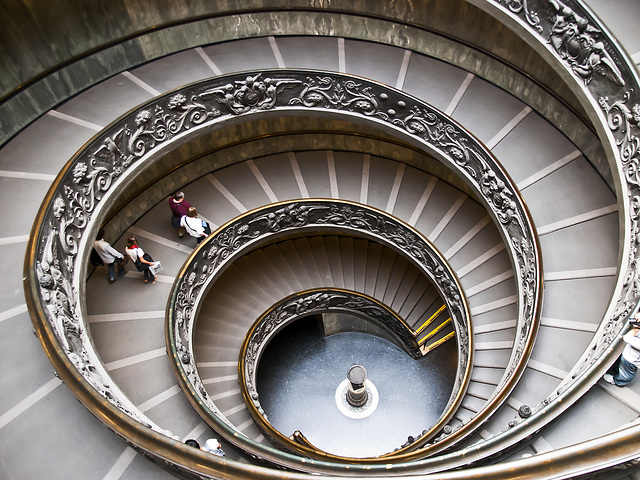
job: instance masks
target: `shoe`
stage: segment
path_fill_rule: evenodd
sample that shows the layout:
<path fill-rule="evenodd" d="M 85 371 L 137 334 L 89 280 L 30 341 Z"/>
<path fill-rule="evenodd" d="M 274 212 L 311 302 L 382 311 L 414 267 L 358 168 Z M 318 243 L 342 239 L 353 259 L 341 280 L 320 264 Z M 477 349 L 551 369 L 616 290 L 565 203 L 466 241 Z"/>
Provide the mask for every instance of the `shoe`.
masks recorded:
<path fill-rule="evenodd" d="M 110 283 L 116 282 L 114 281 L 117 280 L 113 277 L 110 277 L 110 280 L 109 278 Z"/>
<path fill-rule="evenodd" d="M 610 384 L 615 385 L 615 382 L 612 375 L 610 374 L 605 374 L 604 373 L 603 378 L 606 382 Z"/>
<path fill-rule="evenodd" d="M 157 277 L 154 277 L 153 282 L 152 280 L 152 284 L 155 284 L 157 280 Z"/>

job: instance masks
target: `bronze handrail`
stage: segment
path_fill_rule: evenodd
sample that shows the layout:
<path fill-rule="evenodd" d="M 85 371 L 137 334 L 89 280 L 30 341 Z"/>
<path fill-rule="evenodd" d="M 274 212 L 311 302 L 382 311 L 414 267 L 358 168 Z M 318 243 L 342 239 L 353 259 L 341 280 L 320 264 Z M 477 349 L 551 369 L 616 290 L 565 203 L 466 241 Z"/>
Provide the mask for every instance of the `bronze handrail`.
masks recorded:
<path fill-rule="evenodd" d="M 297 452 L 309 457 L 342 462 L 354 462 L 362 459 L 330 454 L 311 445 L 306 439 L 301 441 L 299 432 L 290 439 L 272 426 L 263 412 L 256 387 L 256 378 L 257 366 L 264 346 L 284 327 L 302 316 L 333 311 L 345 311 L 363 316 L 380 325 L 399 339 L 401 343 L 407 343 L 403 347 L 410 355 L 416 358 L 425 353 L 415 344 L 414 332 L 398 315 L 383 304 L 367 295 L 347 290 L 335 288 L 318 288 L 291 295 L 271 307 L 256 320 L 248 331 L 239 352 L 238 373 L 240 388 L 249 412 L 259 426 L 275 443 L 292 452 Z M 403 451 L 418 447 L 434 435 L 453 415 L 455 407 L 466 391 L 466 385 L 455 382 L 448 402 L 439 419 L 424 433 Z M 468 379 L 471 366 L 469 357 L 465 355 L 466 363 L 460 362 L 458 376 Z M 289 307 L 303 304 L 305 308 L 288 311 Z M 461 343 L 467 344 L 472 340 L 467 338 Z M 389 319 L 383 323 L 378 321 L 384 317 Z M 469 334 L 463 330 L 460 334 Z M 406 333 L 396 335 L 398 331 Z"/>
<path fill-rule="evenodd" d="M 457 377 L 448 404 L 438 421 L 414 443 L 389 455 L 394 457 L 423 445 L 448 422 L 462 399 L 469 381 L 473 352 L 469 308 L 454 273 L 436 249 L 420 234 L 393 217 L 376 209 L 351 202 L 329 199 L 306 199 L 279 203 L 259 208 L 241 215 L 212 233 L 192 254 L 178 274 L 173 287 L 167 315 L 167 349 L 173 360 L 174 371 L 194 407 L 217 430 L 227 421 L 207 395 L 197 370 L 192 340 L 199 304 L 221 270 L 245 252 L 273 241 L 283 235 L 303 235 L 308 232 L 345 230 L 351 234 L 373 239 L 394 249 L 410 260 L 429 278 L 444 299 L 453 318 L 459 340 Z M 246 361 L 242 351 L 249 351 L 255 356 L 257 343 L 250 341 L 251 336 L 259 332 L 262 322 L 258 321 L 251 328 L 242 347 L 239 367 L 240 382 L 251 413 L 271 438 L 293 450 L 295 446 L 263 419 L 259 411 L 260 407 L 252 398 L 255 392 L 246 384 L 253 384 L 252 372 L 256 361 Z M 253 443 L 234 432 L 223 436 L 229 441 L 260 455 L 261 446 L 254 447 Z M 396 329 L 397 336 L 403 337 L 406 344 L 415 344 L 415 354 L 420 355 L 413 332 L 407 325 L 401 329 Z M 354 459 L 313 451 L 306 453 L 341 462 L 351 463 Z M 385 455 L 385 463 L 393 460 Z"/>
<path fill-rule="evenodd" d="M 393 18 L 386 15 L 356 10 L 351 6 L 344 8 L 334 5 L 315 8 L 300 6 L 289 6 L 275 5 L 266 6 L 262 5 L 251 5 L 250 10 L 244 9 L 231 8 L 224 11 L 217 11 L 181 19 L 171 20 L 164 23 L 145 27 L 91 48 L 62 61 L 36 74 L 0 97 L 0 104 L 10 101 L 16 96 L 37 84 L 85 59 L 104 54 L 110 49 L 121 46 L 131 41 L 189 24 L 223 18 L 249 14 L 298 13 L 314 13 L 321 12 L 325 14 L 346 15 L 360 19 L 369 19 L 377 21 L 390 21 L 394 24 L 417 30 L 420 33 L 436 35 L 471 49 L 502 65 L 507 65 L 504 60 L 492 52 L 442 31 L 420 24 L 417 20 L 410 21 L 399 15 Z M 517 72 L 538 88 L 542 90 L 578 118 L 584 121 L 581 114 L 561 97 L 537 79 L 513 65 L 507 66 Z M 170 51 L 164 50 L 163 55 L 180 52 L 179 47 Z M 119 73 L 118 71 L 109 71 L 105 77 Z M 191 47 L 202 45 L 196 41 Z M 592 129 L 591 125 L 585 122 L 587 128 Z M 136 67 L 134 63 L 125 68 Z M 236 38 L 226 38 L 227 42 Z M 277 36 L 279 32 L 269 33 Z M 150 61 L 148 57 L 143 61 Z M 36 116 L 42 113 L 37 111 Z"/>
<path fill-rule="evenodd" d="M 435 109 L 395 90 L 359 78 L 326 72 L 275 70 L 248 74 L 230 75 L 192 85 L 153 100 L 112 125 L 83 148 L 57 179 L 41 211 L 42 221 L 36 225 L 29 249 L 37 258 L 29 258 L 30 279 L 38 285 L 34 288 L 44 306 L 52 296 L 68 298 L 73 307 L 71 325 L 83 324 L 82 306 L 72 293 L 74 284 L 79 292 L 83 292 L 82 273 L 90 238 L 99 224 L 116 189 L 131 182 L 141 162 L 151 162 L 175 141 L 182 142 L 186 136 L 206 131 L 217 123 L 241 115 L 291 112 L 318 115 L 346 115 L 350 118 L 384 127 L 407 141 L 436 155 L 459 173 L 485 202 L 506 239 L 513 256 L 522 297 L 529 300 L 520 305 L 519 332 L 523 336 L 499 387 L 500 391 L 478 418 L 484 419 L 502 403 L 524 369 L 536 329 L 540 297 L 540 263 L 535 233 L 523 203 L 508 176 L 495 161 L 491 154 L 463 129 Z M 65 311 L 54 313 L 43 308 L 39 311 L 55 325 L 63 325 L 57 330 L 61 343 L 74 337 L 65 319 L 56 317 Z M 463 438 L 480 425 L 480 421 L 472 422 L 434 445 L 440 446 Z M 53 283 L 42 267 L 49 268 L 50 262 L 64 257 L 63 272 Z M 78 365 L 89 385 L 94 378 L 93 364 L 85 365 L 81 360 Z M 227 84 L 239 89 L 232 102 L 226 101 Z M 91 345 L 74 345 L 80 359 Z M 265 456 L 277 463 L 280 455 L 270 451 Z M 241 97 L 243 91 L 255 88 L 251 97 Z M 109 385 L 108 375 L 101 372 L 100 380 Z M 447 130 L 447 136 L 436 135 L 444 125 Z M 503 195 L 520 202 L 505 202 Z M 396 105 L 400 113 L 388 107 Z"/>
<path fill-rule="evenodd" d="M 615 127 L 615 131 L 608 133 L 612 146 L 619 139 L 620 148 L 614 156 L 621 166 L 625 164 L 629 165 L 628 158 L 620 155 L 620 151 L 625 151 L 631 140 L 637 138 L 630 132 L 629 128 L 633 125 L 628 119 L 624 120 L 625 110 L 625 104 L 628 103 L 632 106 L 633 103 L 637 102 L 637 96 L 638 88 L 634 88 L 638 83 L 636 74 L 632 74 L 633 77 L 634 93 L 628 96 L 612 97 L 613 101 L 605 101 L 603 107 L 603 112 L 600 112 L 600 116 L 603 117 L 618 115 L 625 121 L 626 129 L 619 128 L 621 124 L 617 123 Z M 620 294 L 621 301 L 616 307 L 615 312 L 612 306 L 610 316 L 608 313 L 607 318 L 612 320 L 607 322 L 607 326 L 615 328 L 624 320 L 624 316 L 629 313 L 632 302 L 635 298 L 617 288 L 617 290 Z M 605 353 L 609 344 L 608 341 L 596 343 L 597 350 L 592 358 L 598 358 L 598 355 L 604 355 L 605 357 L 612 354 Z M 593 371 L 581 379 L 588 383 L 592 383 L 594 375 L 598 375 L 598 371 Z M 594 365 L 594 359 L 587 358 L 584 369 L 580 369 L 580 373 L 588 369 L 590 365 Z M 35 281 L 34 269 L 32 267 L 25 277 L 31 281 Z M 626 251 L 622 258 L 630 261 L 635 259 L 632 254 Z M 625 221 L 628 221 L 629 213 L 629 207 L 625 204 L 624 208 L 625 216 L 624 214 Z M 636 185 L 627 185 L 629 192 L 635 194 L 637 189 Z M 622 61 L 627 69 L 629 68 L 629 62 L 625 55 L 622 55 Z M 593 20 L 588 12 L 579 12 L 593 22 Z M 497 7 L 508 13 L 507 7 L 500 5 Z M 628 239 L 626 235 L 623 245 L 628 245 Z M 612 49 L 619 51 L 616 47 L 615 42 L 611 40 L 614 44 Z M 32 248 L 29 250 L 34 253 L 33 243 L 29 243 Z M 600 118 L 602 125 L 606 125 L 604 119 Z M 626 199 L 626 195 L 619 195 L 619 198 Z M 36 312 L 35 315 L 45 314 L 42 312 Z M 546 39 L 540 41 L 541 45 L 545 43 Z M 34 298 L 39 296 L 37 290 Z M 512 2 L 511 5 L 515 5 L 519 2 Z M 518 25 L 518 29 L 522 29 L 522 25 Z M 527 12 L 522 13 L 523 18 Z M 598 98 L 597 94 L 592 98 Z M 600 83 L 594 81 L 590 83 Z M 627 107 L 627 112 L 631 110 Z M 526 25 L 527 22 L 521 22 Z M 558 399 L 552 399 L 553 402 Z M 614 127 L 610 127 L 613 131 Z M 625 69 L 625 75 L 627 74 Z"/>

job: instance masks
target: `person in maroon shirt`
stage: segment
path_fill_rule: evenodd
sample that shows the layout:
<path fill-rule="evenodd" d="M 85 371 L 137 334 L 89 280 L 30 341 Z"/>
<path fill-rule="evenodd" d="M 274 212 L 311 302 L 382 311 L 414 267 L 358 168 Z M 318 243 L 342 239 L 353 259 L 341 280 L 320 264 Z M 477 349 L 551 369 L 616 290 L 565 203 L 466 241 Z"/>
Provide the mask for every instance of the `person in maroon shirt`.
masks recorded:
<path fill-rule="evenodd" d="M 176 192 L 169 200 L 169 205 L 172 212 L 172 216 L 171 220 L 172 226 L 178 230 L 178 236 L 183 237 L 186 232 L 185 228 L 180 225 L 180 221 L 183 215 L 187 214 L 188 210 L 191 206 L 191 204 L 184 200 L 184 192 Z"/>

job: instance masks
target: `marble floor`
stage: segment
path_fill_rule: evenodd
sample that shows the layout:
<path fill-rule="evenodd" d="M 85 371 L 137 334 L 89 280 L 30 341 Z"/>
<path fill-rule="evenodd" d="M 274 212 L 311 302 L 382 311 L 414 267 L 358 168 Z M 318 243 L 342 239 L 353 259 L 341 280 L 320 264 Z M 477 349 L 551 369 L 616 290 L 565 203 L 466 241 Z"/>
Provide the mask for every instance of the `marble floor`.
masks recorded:
<path fill-rule="evenodd" d="M 393 343 L 369 334 L 354 332 L 344 332 L 324 338 L 316 321 L 310 318 L 300 320 L 286 328 L 271 341 L 260 360 L 257 381 L 262 405 L 272 425 L 287 436 L 299 429 L 314 446 L 333 454 L 360 458 L 380 455 L 394 450 L 406 442 L 409 436 L 417 436 L 436 422 L 448 401 L 456 371 L 457 351 L 455 342 L 449 341 L 420 360 L 414 360 Z M 373 413 L 363 418 L 353 418 L 342 412 L 336 400 L 336 390 L 346 378 L 348 369 L 353 364 L 363 365 L 367 372 L 367 380 L 373 384 L 378 396 L 378 404 Z"/>

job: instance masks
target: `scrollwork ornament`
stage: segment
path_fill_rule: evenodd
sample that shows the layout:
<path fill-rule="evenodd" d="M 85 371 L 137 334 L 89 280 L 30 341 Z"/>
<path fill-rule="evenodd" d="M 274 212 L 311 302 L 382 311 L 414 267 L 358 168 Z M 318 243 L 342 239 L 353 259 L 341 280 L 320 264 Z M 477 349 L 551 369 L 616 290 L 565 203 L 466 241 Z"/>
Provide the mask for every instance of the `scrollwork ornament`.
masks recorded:
<path fill-rule="evenodd" d="M 298 95 L 289 101 L 289 105 L 303 105 L 307 107 L 316 107 L 325 106 L 353 112 L 368 116 L 378 116 L 388 120 L 388 115 L 380 111 L 378 99 L 371 91 L 371 87 L 361 88 L 361 84 L 353 80 L 340 81 L 328 76 L 314 78 L 307 77 L 303 90 Z"/>
<path fill-rule="evenodd" d="M 182 274 L 182 278 L 177 284 L 173 310 L 173 340 L 180 366 L 193 391 L 200 392 L 202 383 L 198 377 L 192 343 L 194 316 L 199 300 L 211 280 L 234 258 L 240 255 L 242 250 L 255 242 L 263 243 L 271 236 L 308 228 L 316 230 L 320 227 L 340 228 L 377 238 L 405 253 L 433 280 L 445 299 L 457 330 L 468 335 L 465 320 L 468 316 L 460 289 L 451 271 L 428 243 L 413 231 L 386 214 L 360 205 L 334 200 L 297 201 L 266 207 L 244 215 L 221 229 L 203 243 L 189 268 Z M 391 321 L 378 306 L 364 302 L 360 299 L 345 303 L 341 293 L 328 296 L 323 292 L 314 295 L 294 298 L 269 315 L 255 330 L 253 340 L 246 350 L 247 393 L 257 410 L 261 411 L 259 396 L 255 387 L 255 367 L 260 351 L 258 347 L 285 321 L 292 316 L 299 316 L 318 309 L 335 308 L 342 301 L 341 308 L 351 310 L 359 308 L 362 314 L 381 323 L 407 345 L 413 345 L 412 355 L 421 356 L 420 350 L 412 333 L 396 321 Z M 467 338 L 459 343 L 464 349 L 461 355 L 461 368 L 466 368 L 469 342 Z M 463 380 L 458 379 L 456 384 L 461 385 Z"/>
<path fill-rule="evenodd" d="M 529 8 L 527 0 L 503 0 L 505 4 L 509 9 L 512 12 L 517 14 L 523 12 L 525 17 L 529 24 L 539 32 L 542 33 L 543 29 L 540 23 L 540 19 L 538 13 L 534 11 Z"/>
<path fill-rule="evenodd" d="M 524 207 L 512 208 L 514 189 L 489 153 L 459 126 L 432 107 L 381 85 L 339 74 L 289 70 L 247 74 L 235 74 L 186 87 L 178 92 L 157 97 L 136 111 L 114 123 L 79 152 L 62 175 L 48 205 L 42 209 L 43 220 L 36 230 L 31 246 L 36 255 L 32 263 L 32 276 L 46 319 L 64 351 L 73 351 L 82 360 L 82 347 L 90 353 L 94 347 L 84 338 L 86 321 L 81 315 L 83 300 L 78 298 L 80 270 L 86 263 L 84 257 L 90 241 L 84 237 L 97 229 L 97 222 L 103 220 L 106 209 L 103 204 L 117 186 L 122 186 L 147 166 L 143 162 L 150 160 L 165 146 L 190 130 L 210 127 L 232 116 L 277 109 L 314 108 L 373 118 L 412 135 L 429 149 L 438 150 L 454 170 L 467 177 L 472 188 L 480 192 L 479 179 L 488 171 L 495 171 L 495 178 L 506 183 L 507 188 L 488 202 L 496 217 L 501 218 L 499 227 L 509 239 L 531 239 L 530 229 L 523 232 L 514 226 L 523 218 Z M 434 281 L 447 297 L 452 312 L 460 320 L 465 301 L 452 290 L 457 281 L 453 274 L 435 274 L 439 253 L 422 253 L 422 239 L 403 230 L 391 219 L 371 210 L 332 208 L 330 204 L 301 202 L 280 212 L 271 209 L 264 218 L 224 229 L 215 241 L 200 245 L 197 256 L 198 270 L 190 271 L 176 291 L 172 329 L 180 356 L 193 361 L 190 340 L 191 326 L 198 296 L 206 289 L 208 280 L 243 248 L 267 234 L 273 235 L 310 225 L 340 227 L 343 222 L 399 249 L 410 252 L 410 256 Z M 90 384 L 96 385 L 94 374 L 107 375 L 98 369 L 87 368 L 81 372 Z M 328 218 L 337 223 L 319 223 Z M 382 104 L 394 106 L 382 111 Z M 519 312 L 519 322 L 527 313 Z"/>
<path fill-rule="evenodd" d="M 621 98 L 610 103 L 608 97 L 599 97 L 599 103 L 607 116 L 607 123 L 612 132 L 617 133 L 616 143 L 619 149 L 623 169 L 627 182 L 637 187 L 640 187 L 640 140 L 635 133 L 640 125 L 640 104 L 636 103 L 630 109 L 626 104 L 631 97 L 630 92 L 625 92 Z"/>
<path fill-rule="evenodd" d="M 216 108 L 208 108 L 195 94 L 191 98 L 191 102 L 187 104 L 187 97 L 180 93 L 172 96 L 167 106 L 171 110 L 177 112 L 176 116 L 172 117 L 171 126 L 172 124 L 171 132 L 175 134 L 182 130 L 182 128 L 189 129 L 191 125 L 196 126 L 201 124 L 208 120 L 218 117 L 222 113 Z"/>

